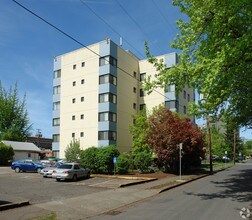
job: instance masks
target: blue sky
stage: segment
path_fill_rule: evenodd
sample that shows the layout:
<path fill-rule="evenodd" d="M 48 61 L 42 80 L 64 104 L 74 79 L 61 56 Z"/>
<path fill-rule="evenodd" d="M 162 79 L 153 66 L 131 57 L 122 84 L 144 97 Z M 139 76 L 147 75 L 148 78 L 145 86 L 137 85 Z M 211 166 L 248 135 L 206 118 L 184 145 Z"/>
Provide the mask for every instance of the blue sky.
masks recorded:
<path fill-rule="evenodd" d="M 131 50 L 134 53 L 141 59 L 145 58 L 144 45 L 144 41 L 148 41 L 152 55 L 159 55 L 175 51 L 170 47 L 170 43 L 178 32 L 176 25 L 176 21 L 180 18 L 185 19 L 184 15 L 180 14 L 179 8 L 171 6 L 171 0 L 57 0 L 16 0 L 20 3 L 76 39 L 86 46 L 101 41 L 106 38 L 110 38 L 119 45 L 119 37 L 118 32 L 123 38 L 123 48 Z M 36 134 L 36 129 L 40 129 L 44 137 L 51 137 L 52 131 L 52 87 L 53 57 L 82 47 L 20 7 L 11 0 L 0 0 L 0 79 L 3 85 L 6 89 L 14 85 L 17 81 L 20 98 L 26 93 L 26 102 L 30 120 L 33 125 L 32 133 Z M 252 138 L 250 130 L 240 134 L 247 138 Z M 95 15 L 89 8 L 90 8 L 113 28 L 113 30 Z"/>

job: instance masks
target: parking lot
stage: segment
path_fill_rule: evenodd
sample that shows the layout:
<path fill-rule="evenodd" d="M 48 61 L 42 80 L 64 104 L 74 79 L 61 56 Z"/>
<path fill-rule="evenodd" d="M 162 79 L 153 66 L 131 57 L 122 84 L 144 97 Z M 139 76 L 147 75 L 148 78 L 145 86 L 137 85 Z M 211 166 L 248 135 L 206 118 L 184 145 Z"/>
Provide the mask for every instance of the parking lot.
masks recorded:
<path fill-rule="evenodd" d="M 36 173 L 30 173 L 26 172 L 22 173 L 15 173 L 15 171 L 8 167 L 0 167 L 0 192 L 7 195 L 16 196 L 30 201 L 31 204 L 34 204 L 46 202 L 70 198 L 82 195 L 85 195 L 97 192 L 108 190 L 108 188 L 102 187 L 93 187 L 103 182 L 110 181 L 106 178 L 96 178 L 82 179 L 75 182 L 67 181 L 58 182 L 54 179 L 50 178 L 43 178 L 40 174 Z"/>

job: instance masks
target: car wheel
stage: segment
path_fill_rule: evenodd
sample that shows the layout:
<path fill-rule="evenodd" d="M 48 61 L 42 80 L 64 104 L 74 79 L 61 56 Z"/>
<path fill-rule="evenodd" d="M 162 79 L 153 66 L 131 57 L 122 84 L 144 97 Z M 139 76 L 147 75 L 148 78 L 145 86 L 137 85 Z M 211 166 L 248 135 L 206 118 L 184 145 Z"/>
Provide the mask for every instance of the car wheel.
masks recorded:
<path fill-rule="evenodd" d="M 36 170 L 38 174 L 39 173 L 41 172 L 41 168 L 37 168 Z"/>
<path fill-rule="evenodd" d="M 59 180 L 61 179 L 56 179 L 57 182 L 61 181 Z"/>
<path fill-rule="evenodd" d="M 15 170 L 16 173 L 19 173 L 20 172 L 20 168 L 18 167 L 16 167 Z"/>
<path fill-rule="evenodd" d="M 77 175 L 74 175 L 72 179 L 73 181 L 77 181 Z"/>

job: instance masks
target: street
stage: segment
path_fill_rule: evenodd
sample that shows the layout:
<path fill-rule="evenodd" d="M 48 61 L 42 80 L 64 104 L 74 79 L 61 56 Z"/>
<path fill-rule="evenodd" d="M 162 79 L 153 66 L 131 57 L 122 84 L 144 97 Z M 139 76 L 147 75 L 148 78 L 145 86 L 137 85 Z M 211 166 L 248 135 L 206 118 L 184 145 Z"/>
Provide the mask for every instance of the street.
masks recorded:
<path fill-rule="evenodd" d="M 166 219 L 173 220 L 193 220 L 197 219 L 202 220 L 228 220 L 251 219 L 251 215 L 249 218 L 242 218 L 240 215 L 241 209 L 244 208 L 252 208 L 252 160 L 244 164 L 236 164 L 235 166 L 223 171 L 196 181 L 173 189 L 159 195 L 151 198 L 141 203 L 136 203 L 121 209 L 118 209 L 98 217 L 91 218 L 93 219 L 114 220 L 129 219 L 162 220 Z"/>

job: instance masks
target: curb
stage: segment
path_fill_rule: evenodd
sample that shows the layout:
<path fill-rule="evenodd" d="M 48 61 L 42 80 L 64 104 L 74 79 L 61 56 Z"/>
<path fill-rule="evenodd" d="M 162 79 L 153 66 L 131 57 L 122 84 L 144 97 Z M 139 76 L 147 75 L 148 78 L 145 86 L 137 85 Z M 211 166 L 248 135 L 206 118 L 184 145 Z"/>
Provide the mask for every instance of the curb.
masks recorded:
<path fill-rule="evenodd" d="M 108 178 L 122 179 L 135 180 L 143 180 L 150 181 L 157 180 L 157 178 L 141 177 L 135 177 L 125 176 L 109 175 L 95 174 L 91 174 L 91 177 L 95 177 Z"/>
<path fill-rule="evenodd" d="M 176 187 L 189 183 L 199 179 L 203 178 L 207 176 L 209 176 L 209 174 L 204 174 L 204 175 L 197 177 L 194 178 L 189 180 L 185 180 L 184 182 L 176 182 L 178 183 L 171 186 L 166 187 L 158 191 L 158 195 L 159 194 L 163 192 L 167 191 Z"/>
<path fill-rule="evenodd" d="M 120 188 L 121 188 L 134 185 L 140 184 L 153 181 L 157 180 L 157 178 L 147 178 L 143 180 L 138 182 L 134 182 L 122 184 L 121 183 Z"/>
<path fill-rule="evenodd" d="M 9 209 L 20 207 L 28 205 L 30 205 L 29 201 L 21 201 L 22 202 L 7 203 L 9 204 L 0 205 L 0 211 L 3 211 Z"/>

